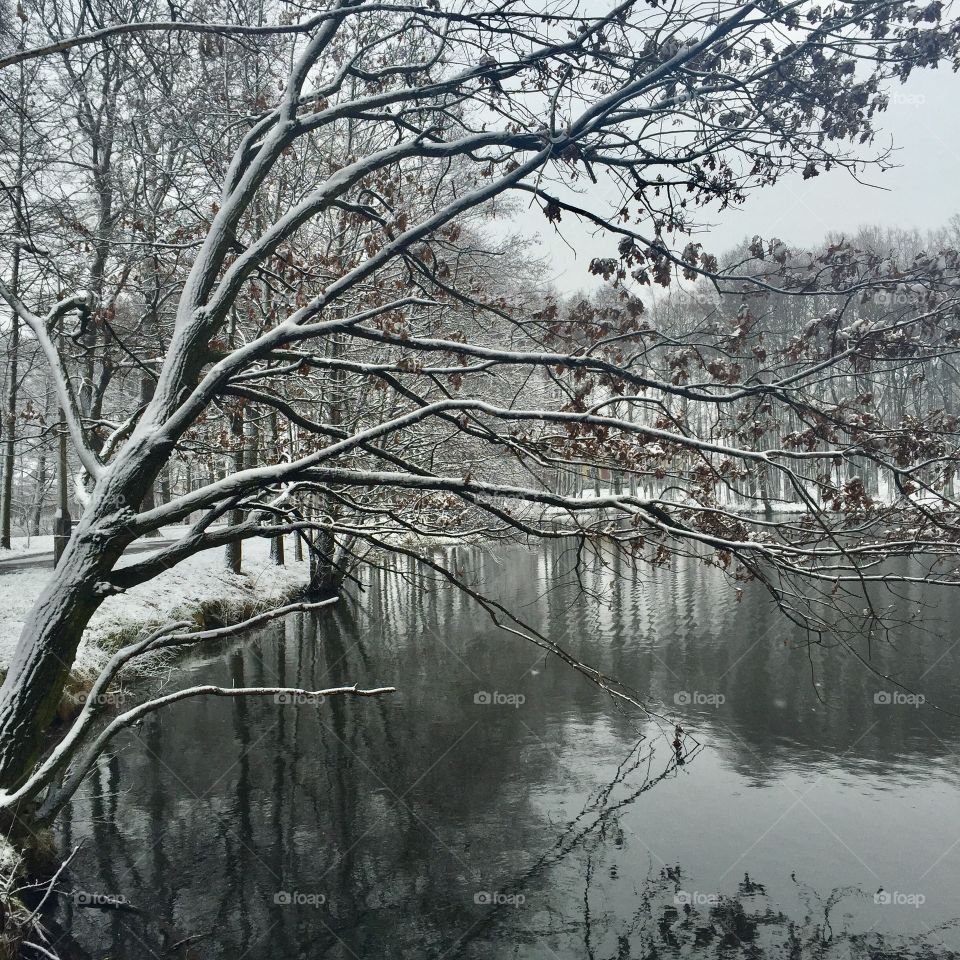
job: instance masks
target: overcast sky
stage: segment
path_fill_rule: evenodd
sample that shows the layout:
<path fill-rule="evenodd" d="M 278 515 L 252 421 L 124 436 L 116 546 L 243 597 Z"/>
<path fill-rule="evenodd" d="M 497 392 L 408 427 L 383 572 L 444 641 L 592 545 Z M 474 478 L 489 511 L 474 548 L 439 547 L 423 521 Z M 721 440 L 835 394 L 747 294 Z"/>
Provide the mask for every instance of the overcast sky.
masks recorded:
<path fill-rule="evenodd" d="M 794 247 L 818 243 L 829 230 L 850 232 L 867 223 L 925 230 L 943 225 L 953 213 L 960 213 L 960 77 L 943 69 L 917 71 L 907 85 L 891 89 L 891 107 L 877 118 L 878 144 L 893 143 L 895 169 L 882 174 L 872 170 L 866 178 L 877 187 L 858 184 L 845 170 L 835 170 L 804 182 L 799 174 L 751 195 L 743 206 L 720 214 L 713 210 L 710 234 L 697 237 L 710 252 L 721 253 L 748 236 L 778 237 Z M 615 241 L 597 239 L 566 215 L 560 225 L 562 234 L 578 252 L 571 251 L 536 208 L 518 219 L 522 231 L 541 237 L 541 253 L 547 256 L 550 276 L 560 290 L 567 293 L 593 286 L 597 281 L 586 272 L 593 256 L 611 256 L 615 251 Z M 601 182 L 590 199 L 594 209 L 612 194 Z"/>

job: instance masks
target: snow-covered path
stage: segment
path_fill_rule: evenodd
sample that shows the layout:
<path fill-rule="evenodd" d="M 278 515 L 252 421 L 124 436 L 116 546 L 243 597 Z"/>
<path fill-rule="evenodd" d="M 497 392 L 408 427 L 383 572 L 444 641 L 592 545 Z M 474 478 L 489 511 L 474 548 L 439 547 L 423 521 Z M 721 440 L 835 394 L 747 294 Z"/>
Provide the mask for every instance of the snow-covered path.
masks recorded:
<path fill-rule="evenodd" d="M 29 549 L 4 551 L 0 555 L 0 576 L 39 567 L 45 567 L 53 569 L 53 559 L 54 555 L 52 546 L 48 547 L 44 544 L 41 548 L 32 545 Z M 176 539 L 164 537 L 150 540 L 139 541 L 127 548 L 124 555 L 152 551 L 171 544 Z M 34 538 L 34 543 L 53 539 L 49 537 Z"/>

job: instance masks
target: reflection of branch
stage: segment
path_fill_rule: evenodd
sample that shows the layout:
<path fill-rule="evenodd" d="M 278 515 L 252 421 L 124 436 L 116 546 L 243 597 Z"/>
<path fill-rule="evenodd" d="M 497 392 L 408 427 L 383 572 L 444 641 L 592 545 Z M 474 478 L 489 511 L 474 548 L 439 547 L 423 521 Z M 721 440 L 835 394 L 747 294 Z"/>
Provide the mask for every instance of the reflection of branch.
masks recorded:
<path fill-rule="evenodd" d="M 652 748 L 642 755 L 638 749 L 643 739 L 631 747 L 630 751 L 618 767 L 612 781 L 601 789 L 595 797 L 586 803 L 579 814 L 571 820 L 550 851 L 543 855 L 523 874 L 503 887 L 503 892 L 518 892 L 546 870 L 561 862 L 593 834 L 606 826 L 609 820 L 644 794 L 676 772 L 680 766 L 690 762 L 699 755 L 703 748 L 699 743 L 679 760 L 671 750 L 671 758 L 662 772 L 654 777 L 650 777 L 650 765 L 655 752 Z M 608 806 L 610 796 L 617 785 L 626 783 L 629 776 L 645 762 L 648 766 L 642 784 L 621 801 Z M 474 939 L 499 916 L 499 907 L 494 907 L 486 917 L 457 943 L 464 943 Z M 595 810 L 597 815 L 591 822 L 577 832 L 577 824 Z M 636 751 L 637 755 L 633 763 L 628 762 Z"/>
<path fill-rule="evenodd" d="M 44 887 L 44 894 L 35 908 L 22 925 L 28 928 L 41 913 L 45 904 L 55 890 L 58 879 L 62 875 L 81 848 L 79 843 L 72 850 L 67 858 L 60 863 L 52 877 L 47 881 L 37 884 L 29 884 L 18 889 L 14 893 L 19 894 L 25 890 L 40 887 Z"/>
<path fill-rule="evenodd" d="M 693 749 L 683 754 L 679 761 L 674 753 L 663 771 L 655 777 L 650 777 L 649 766 L 654 754 L 653 750 L 639 758 L 633 766 L 623 771 L 619 781 L 615 779 L 592 803 L 587 804 L 578 816 L 556 842 L 553 853 L 547 854 L 538 861 L 531 872 L 540 870 L 543 866 L 551 866 L 565 857 L 591 834 L 601 827 L 605 826 L 609 819 L 637 800 L 641 795 L 647 792 L 697 757 L 704 749 L 698 742 Z M 644 760 L 648 761 L 648 767 L 643 784 L 622 800 L 612 805 L 607 805 L 610 794 L 618 782 L 625 783 L 629 773 L 638 768 Z M 578 833 L 571 834 L 574 825 L 600 803 L 596 819 Z"/>
<path fill-rule="evenodd" d="M 310 691 L 302 688 L 280 687 L 248 687 L 230 688 L 211 685 L 200 685 L 183 689 L 143 703 L 118 716 L 105 727 L 77 763 L 63 783 L 42 806 L 40 812 L 41 817 L 51 816 L 67 802 L 110 741 L 120 731 L 137 723 L 147 715 L 175 702 L 199 696 L 231 697 L 259 697 L 270 696 L 287 698 L 294 703 L 321 703 L 325 697 L 346 695 L 346 696 L 369 697 L 395 692 L 396 687 L 384 687 L 361 689 L 356 684 Z"/>
<path fill-rule="evenodd" d="M 446 566 L 413 550 L 394 543 L 389 543 L 367 533 L 358 533 L 358 537 L 387 551 L 403 555 L 435 571 L 480 605 L 498 628 L 531 642 L 573 668 L 607 693 L 617 706 L 627 703 L 642 710 L 646 715 L 666 721 L 642 702 L 640 693 L 618 679 L 604 675 L 601 671 L 579 660 L 561 646 L 518 618 L 500 603 L 474 590 Z M 517 626 L 504 622 L 505 618 Z"/>
<path fill-rule="evenodd" d="M 813 913 L 812 900 L 816 901 L 818 907 L 822 910 L 823 924 L 822 930 L 827 934 L 827 940 L 832 940 L 834 935 L 830 914 L 834 907 L 846 896 L 855 895 L 864 898 L 868 895 L 856 885 L 849 885 L 833 889 L 826 900 L 810 885 L 799 881 L 792 872 L 791 879 L 795 884 L 801 897 L 807 905 L 808 909 Z"/>

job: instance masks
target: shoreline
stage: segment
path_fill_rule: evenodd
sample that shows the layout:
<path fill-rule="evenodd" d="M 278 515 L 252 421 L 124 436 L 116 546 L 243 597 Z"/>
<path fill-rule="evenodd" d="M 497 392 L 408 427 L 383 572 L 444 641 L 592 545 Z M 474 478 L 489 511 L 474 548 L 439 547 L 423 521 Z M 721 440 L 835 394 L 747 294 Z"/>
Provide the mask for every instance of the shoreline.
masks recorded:
<path fill-rule="evenodd" d="M 195 620 L 199 628 L 215 624 L 231 625 L 258 612 L 285 604 L 296 597 L 309 582 L 309 562 L 288 559 L 283 566 L 271 562 L 269 540 L 244 541 L 242 571 L 239 575 L 225 569 L 223 548 L 217 548 L 192 556 L 145 583 L 106 599 L 92 618 L 73 665 L 67 691 L 74 696 L 90 685 L 114 651 L 168 622 L 183 619 Z M 0 676 L 5 674 L 26 619 L 36 599 L 54 573 L 54 569 L 37 568 L 0 576 L 0 606 L 5 611 L 0 627 Z M 151 673 L 151 657 L 128 666 L 124 674 L 133 676 Z M 287 555 L 293 557 L 292 538 L 287 538 Z"/>

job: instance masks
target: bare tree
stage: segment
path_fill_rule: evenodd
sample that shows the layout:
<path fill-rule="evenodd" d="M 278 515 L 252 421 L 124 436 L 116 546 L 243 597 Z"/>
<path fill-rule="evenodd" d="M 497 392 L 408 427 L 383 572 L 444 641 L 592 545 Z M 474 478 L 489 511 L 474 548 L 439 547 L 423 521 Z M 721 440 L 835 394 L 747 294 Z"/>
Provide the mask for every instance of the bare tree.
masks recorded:
<path fill-rule="evenodd" d="M 85 508 L 59 565 L 28 620 L 0 694 L 0 804 L 9 820 L 45 819 L 59 809 L 116 729 L 171 700 L 163 697 L 107 721 L 90 705 L 58 747 L 43 759 L 45 736 L 88 621 L 103 600 L 202 550 L 292 532 L 308 534 L 333 571 L 379 548 L 416 555 L 397 535 L 516 535 L 606 540 L 658 565 L 674 551 L 700 551 L 741 579 L 760 578 L 789 614 L 825 630 L 822 602 L 834 608 L 868 582 L 897 579 L 879 565 L 893 553 L 953 554 L 955 502 L 918 503 L 908 485 L 936 492 L 943 466 L 955 455 L 955 423 L 942 417 L 906 426 L 861 422 L 822 392 L 837 371 L 924 361 L 953 352 L 955 253 L 901 267 L 845 248 L 794 260 L 780 243 L 751 250 L 753 268 L 728 269 L 685 237 L 698 207 L 729 204 L 787 174 L 857 166 L 856 146 L 869 143 L 888 83 L 955 56 L 955 26 L 940 23 L 942 7 L 869 0 L 844 4 L 695 2 L 666 9 L 629 0 L 596 17 L 560 1 L 534 11 L 521 4 L 335 2 L 299 22 L 267 25 L 262 6 L 234 24 L 163 23 L 148 19 L 105 24 L 66 18 L 75 32 L 0 59 L 9 69 L 50 56 L 96 63 L 105 85 L 71 139 L 107 104 L 115 143 L 131 144 L 147 117 L 124 106 L 125 89 L 105 65 L 137 63 L 141 79 L 174 63 L 184 72 L 164 97 L 202 89 L 210 107 L 186 110 L 197 162 L 173 178 L 175 231 L 146 240 L 148 251 L 188 251 L 172 267 L 160 333 L 165 353 L 140 361 L 131 338 L 136 378 L 119 378 L 114 405 L 88 403 L 89 359 L 124 309 L 133 316 L 153 281 L 128 283 L 119 251 L 142 240 L 137 198 L 103 209 L 118 185 L 107 177 L 75 240 L 63 244 L 28 296 L 3 283 L 0 292 L 49 363 L 84 484 Z M 576 215 L 603 229 L 616 249 L 591 267 L 617 284 L 617 299 L 601 315 L 568 316 L 508 289 L 497 293 L 470 265 L 471 244 L 487 242 L 461 225 L 512 194 L 538 206 L 551 224 Z M 650 326 L 635 292 L 647 282 L 669 286 L 678 276 L 800 296 L 829 293 L 837 305 L 798 337 L 756 349 L 761 324 L 745 310 L 731 328 L 706 325 L 682 341 Z M 662 489 L 648 497 L 615 490 L 586 499 L 552 491 L 549 479 L 559 463 L 624 475 L 652 462 L 686 491 L 705 489 L 705 478 L 773 474 L 793 488 L 810 513 L 803 525 L 766 520 Z M 161 504 L 143 505 L 144 494 L 175 458 L 212 442 L 237 410 L 252 423 L 276 414 L 297 438 L 279 459 L 271 445 Z M 837 482 L 833 467 L 856 458 L 876 461 L 895 474 L 905 493 L 880 530 L 860 486 Z M 843 319 L 851 301 L 874 291 L 916 286 L 911 308 L 858 327 Z M 753 407 L 765 418 L 789 411 L 804 428 L 775 448 L 727 419 Z M 130 542 L 199 513 L 184 538 L 145 560 L 117 567 Z M 99 690 L 136 655 L 207 638 L 176 626 L 121 651 L 98 682 Z M 251 34 L 286 71 L 277 89 L 267 71 L 236 101 Z M 600 176 L 620 187 L 613 210 L 589 198 Z M 218 158 L 208 151 L 215 116 L 230 150 Z M 545 638 L 534 637 L 511 626 L 604 683 Z M 138 378 L 149 371 L 153 389 L 141 393 Z M 507 612 L 478 597 L 508 626 Z M 954 583 L 952 568 L 929 578 Z M 819 591 L 804 611 L 802 590 Z"/>

